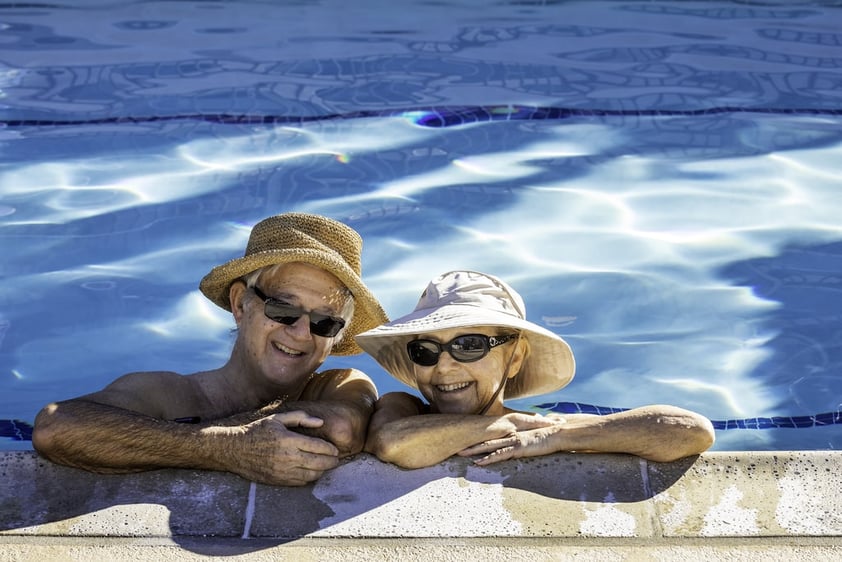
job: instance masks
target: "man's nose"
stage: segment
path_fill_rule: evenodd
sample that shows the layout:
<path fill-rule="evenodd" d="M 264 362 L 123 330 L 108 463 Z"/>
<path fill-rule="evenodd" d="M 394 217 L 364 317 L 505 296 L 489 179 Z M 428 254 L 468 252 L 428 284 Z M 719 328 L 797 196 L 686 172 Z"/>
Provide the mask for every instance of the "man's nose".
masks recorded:
<path fill-rule="evenodd" d="M 308 337 L 311 335 L 310 330 L 310 319 L 308 313 L 304 313 L 291 324 L 287 325 L 287 330 L 299 337 Z"/>

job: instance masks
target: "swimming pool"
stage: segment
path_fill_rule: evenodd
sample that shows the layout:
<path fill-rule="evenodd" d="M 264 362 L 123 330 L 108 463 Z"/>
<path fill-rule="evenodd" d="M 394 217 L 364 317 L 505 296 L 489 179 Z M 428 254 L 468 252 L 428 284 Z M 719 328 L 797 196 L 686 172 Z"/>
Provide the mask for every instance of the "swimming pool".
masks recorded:
<path fill-rule="evenodd" d="M 200 297 L 197 282 L 212 267 L 242 252 L 251 225 L 270 214 L 292 210 L 322 213 L 353 225 L 365 237 L 363 275 L 393 318 L 411 309 L 430 276 L 450 269 L 471 268 L 501 276 L 522 292 L 530 318 L 568 339 L 579 366 L 573 383 L 554 395 L 512 403 L 520 408 L 569 402 L 620 408 L 660 402 L 691 408 L 719 421 L 782 417 L 806 428 L 718 430 L 715 450 L 818 449 L 842 447 L 842 378 L 842 204 L 837 185 L 842 174 L 842 8 L 823 3 L 607 2 L 361 1 L 273 2 L 221 0 L 0 4 L 0 245 L 0 391 L 1 449 L 30 448 L 24 429 L 44 403 L 93 391 L 124 372 L 149 369 L 191 372 L 220 365 L 233 343 L 228 315 Z M 330 359 L 326 366 L 360 367 L 373 377 L 381 392 L 403 389 L 366 356 Z"/>

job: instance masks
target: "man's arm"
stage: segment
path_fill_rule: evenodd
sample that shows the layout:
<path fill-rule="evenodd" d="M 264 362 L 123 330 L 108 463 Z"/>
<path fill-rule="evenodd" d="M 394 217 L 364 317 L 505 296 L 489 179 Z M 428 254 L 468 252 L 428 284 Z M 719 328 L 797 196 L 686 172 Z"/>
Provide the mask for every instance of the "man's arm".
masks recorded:
<path fill-rule="evenodd" d="M 287 412 L 260 418 L 245 424 L 229 423 L 224 419 L 193 424 L 176 422 L 167 416 L 177 416 L 179 411 L 168 398 L 162 396 L 159 407 L 146 397 L 167 393 L 171 396 L 181 394 L 186 400 L 184 377 L 171 373 L 138 373 L 120 378 L 102 391 L 79 398 L 47 405 L 36 417 L 32 444 L 42 456 L 58 463 L 103 473 L 120 473 L 170 467 L 230 471 L 251 480 L 269 484 L 300 485 L 318 478 L 322 473 L 338 464 L 338 450 L 328 442 L 296 433 L 288 428 L 321 426 L 322 421 L 303 412 Z"/>
<path fill-rule="evenodd" d="M 699 414 L 673 406 L 653 405 L 605 416 L 585 415 L 574 415 L 559 417 L 557 423 L 550 427 L 524 431 L 499 439 L 494 439 L 465 449 L 460 454 L 464 456 L 482 454 L 487 455 L 475 462 L 481 466 L 513 458 L 536 456 L 565 451 L 586 452 L 629 453 L 657 462 L 668 462 L 704 452 L 713 444 L 715 437 L 711 422 Z"/>
<path fill-rule="evenodd" d="M 325 422 L 319 427 L 297 427 L 295 431 L 323 439 L 332 443 L 338 448 L 340 457 L 346 457 L 360 452 L 364 444 L 369 423 L 378 395 L 375 385 L 365 373 L 355 369 L 333 369 L 316 374 L 308 384 L 299 401 L 281 403 L 273 410 L 280 411 L 288 411 L 301 410 Z"/>
<path fill-rule="evenodd" d="M 547 426 L 554 423 L 542 416 L 520 413 L 513 413 L 497 416 L 441 414 L 423 414 L 423 404 L 418 398 L 402 392 L 385 394 L 378 402 L 370 426 L 365 449 L 384 461 L 406 468 L 419 468 L 434 465 L 477 443 L 513 434 L 517 431 Z"/>

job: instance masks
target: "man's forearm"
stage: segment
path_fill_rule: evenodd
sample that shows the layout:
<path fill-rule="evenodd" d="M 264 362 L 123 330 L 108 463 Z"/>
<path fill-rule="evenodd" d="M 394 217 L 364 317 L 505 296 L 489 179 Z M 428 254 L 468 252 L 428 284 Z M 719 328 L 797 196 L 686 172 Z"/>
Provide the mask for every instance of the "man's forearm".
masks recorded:
<path fill-rule="evenodd" d="M 33 435 L 33 446 L 42 456 L 57 463 L 102 473 L 122 473 L 169 467 L 176 468 L 185 467 L 218 470 L 226 470 L 223 460 L 226 456 L 224 433 L 237 430 L 221 428 L 208 429 L 205 424 L 187 424 L 159 419 L 127 410 L 83 400 L 73 400 L 48 406 L 37 415 Z"/>

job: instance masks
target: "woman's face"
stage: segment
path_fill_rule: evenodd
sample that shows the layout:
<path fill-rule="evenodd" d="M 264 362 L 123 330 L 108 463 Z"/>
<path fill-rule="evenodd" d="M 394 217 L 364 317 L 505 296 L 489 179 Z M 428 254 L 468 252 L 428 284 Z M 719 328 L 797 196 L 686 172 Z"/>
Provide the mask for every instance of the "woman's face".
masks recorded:
<path fill-rule="evenodd" d="M 518 373 L 523 357 L 522 346 L 516 345 L 517 338 L 512 338 L 509 342 L 492 348 L 487 355 L 480 360 L 466 363 L 457 361 L 449 352 L 443 350 L 435 365 L 427 367 L 413 363 L 414 375 L 418 389 L 430 404 L 433 412 L 449 414 L 478 414 L 492 399 L 502 381 L 507 364 L 514 352 L 515 354 L 507 376 L 511 377 Z M 418 339 L 429 339 L 445 345 L 457 336 L 471 334 L 483 334 L 487 336 L 501 336 L 512 331 L 497 327 L 470 327 L 443 330 L 424 334 Z M 485 413 L 489 415 L 499 415 L 505 412 L 503 405 L 503 393 L 499 393 Z"/>

